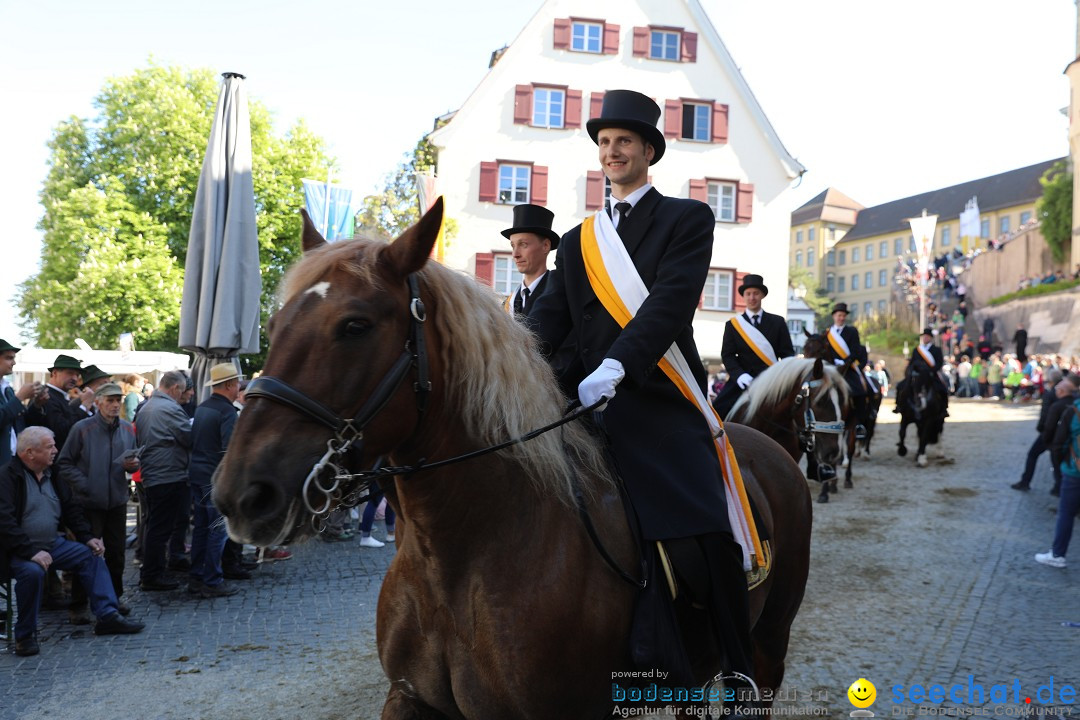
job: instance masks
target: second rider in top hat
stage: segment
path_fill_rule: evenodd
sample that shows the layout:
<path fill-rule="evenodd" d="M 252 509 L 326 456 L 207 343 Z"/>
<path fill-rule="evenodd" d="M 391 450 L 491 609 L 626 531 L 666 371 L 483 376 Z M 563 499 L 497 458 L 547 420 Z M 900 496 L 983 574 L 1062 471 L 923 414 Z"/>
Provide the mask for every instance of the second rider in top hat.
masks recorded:
<path fill-rule="evenodd" d="M 545 290 L 548 275 L 547 260 L 549 253 L 558 247 L 559 235 L 552 230 L 553 213 L 544 207 L 531 204 L 524 204 L 513 207 L 513 227 L 502 231 L 502 235 L 510 241 L 514 261 L 522 277 L 522 285 L 504 301 L 504 309 L 516 315 L 528 315 L 537 299 Z"/>

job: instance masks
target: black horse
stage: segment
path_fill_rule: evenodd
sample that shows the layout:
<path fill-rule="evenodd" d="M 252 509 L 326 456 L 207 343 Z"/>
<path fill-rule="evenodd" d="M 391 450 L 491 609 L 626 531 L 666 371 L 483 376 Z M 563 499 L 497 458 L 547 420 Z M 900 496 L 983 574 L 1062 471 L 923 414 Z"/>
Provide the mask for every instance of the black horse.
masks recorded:
<path fill-rule="evenodd" d="M 947 399 L 935 380 L 933 370 L 913 371 L 908 377 L 903 399 L 898 397 L 897 401 L 901 417 L 899 433 L 898 452 L 899 456 L 906 456 L 905 434 L 909 423 L 917 426 L 919 443 L 916 459 L 917 464 L 921 467 L 927 467 L 927 446 L 936 446 L 938 458 L 944 458 L 944 448 L 940 441 L 947 410 Z"/>

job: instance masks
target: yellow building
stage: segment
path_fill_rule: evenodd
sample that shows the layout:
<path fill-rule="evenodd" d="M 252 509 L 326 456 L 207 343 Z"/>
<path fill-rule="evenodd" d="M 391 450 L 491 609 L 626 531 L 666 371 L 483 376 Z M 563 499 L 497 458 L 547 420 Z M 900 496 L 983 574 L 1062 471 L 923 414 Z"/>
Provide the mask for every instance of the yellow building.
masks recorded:
<path fill-rule="evenodd" d="M 893 292 L 900 261 L 907 262 L 915 259 L 915 248 L 908 219 L 922 214 L 923 210 L 939 216 L 932 251 L 935 258 L 953 251 L 968 252 L 981 244 L 984 248 L 990 239 L 1004 240 L 1035 218 L 1035 202 L 1043 195 L 1039 179 L 1059 158 L 1015 170 L 867 208 L 833 189 L 827 190 L 793 212 L 789 260 L 794 268 L 806 267 L 813 272 L 821 289 L 834 300 L 847 303 L 850 309 L 849 322 L 859 322 L 872 317 L 895 313 Z M 980 212 L 980 233 L 978 238 L 959 238 L 959 215 L 972 198 L 976 198 Z"/>

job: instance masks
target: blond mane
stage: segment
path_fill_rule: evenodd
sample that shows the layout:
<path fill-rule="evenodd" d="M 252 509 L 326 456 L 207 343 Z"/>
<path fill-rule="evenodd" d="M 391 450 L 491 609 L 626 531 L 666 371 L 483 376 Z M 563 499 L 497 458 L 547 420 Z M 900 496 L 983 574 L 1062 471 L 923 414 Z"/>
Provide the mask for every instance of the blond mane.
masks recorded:
<path fill-rule="evenodd" d="M 739 417 L 749 418 L 755 416 L 763 407 L 777 405 L 794 387 L 812 379 L 812 372 L 816 360 L 811 358 L 791 357 L 782 359 L 761 373 L 741 396 L 727 416 L 732 419 Z M 848 384 L 832 365 L 822 363 L 824 372 L 821 384 L 813 388 L 810 403 L 815 404 L 834 387 L 839 391 L 841 404 L 846 404 L 848 399 Z"/>
<path fill-rule="evenodd" d="M 468 276 L 431 261 L 418 274 L 422 296 L 430 294 L 428 331 L 437 333 L 441 341 L 441 365 L 445 374 L 438 386 L 447 389 L 446 407 L 457 410 L 462 428 L 479 448 L 519 436 L 562 417 L 566 403 L 551 368 L 536 349 L 536 338 L 523 325 L 509 316 L 492 290 Z M 588 493 L 611 480 L 598 445 L 577 421 L 502 451 L 498 454 L 513 459 L 538 490 L 572 506 L 575 475 Z M 379 241 L 355 240 L 330 244 L 309 253 L 285 275 L 280 295 L 284 302 L 311 287 L 333 269 L 345 271 L 373 289 L 382 288 L 374 266 L 379 251 L 387 245 Z"/>

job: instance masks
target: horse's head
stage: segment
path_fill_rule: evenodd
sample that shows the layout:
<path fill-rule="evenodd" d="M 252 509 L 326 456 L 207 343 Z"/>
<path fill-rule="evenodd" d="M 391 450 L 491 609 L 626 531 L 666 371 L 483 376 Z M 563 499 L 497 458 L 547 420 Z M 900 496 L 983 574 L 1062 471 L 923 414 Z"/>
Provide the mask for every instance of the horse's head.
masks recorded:
<path fill-rule="evenodd" d="M 819 358 L 829 361 L 835 356 L 824 334 L 818 333 L 811 333 L 804 328 L 804 335 L 807 337 L 803 347 L 803 355 L 807 358 Z"/>
<path fill-rule="evenodd" d="M 289 534 L 306 532 L 308 514 L 300 492 L 306 478 L 328 449 L 328 442 L 337 436 L 342 444 L 351 438 L 347 454 L 333 460 L 365 465 L 397 445 L 417 428 L 426 398 L 418 394 L 418 360 L 409 336 L 424 321 L 426 296 L 418 303 L 411 295 L 409 278 L 425 266 L 443 220 L 441 200 L 420 221 L 390 244 L 367 240 L 327 244 L 304 212 L 303 247 L 306 255 L 288 274 L 282 287 L 282 306 L 268 324 L 270 346 L 263 377 L 250 383 L 247 401 L 215 480 L 214 501 L 228 519 L 232 537 L 264 545 L 282 541 Z M 427 358 L 431 379 L 440 377 L 438 347 L 429 339 Z M 375 413 L 361 428 L 357 415 L 362 407 Z M 325 497 L 308 497 L 308 507 L 330 501 Z M 332 428 L 345 419 L 355 419 L 354 427 Z M 364 403 L 379 395 L 378 408 Z"/>

